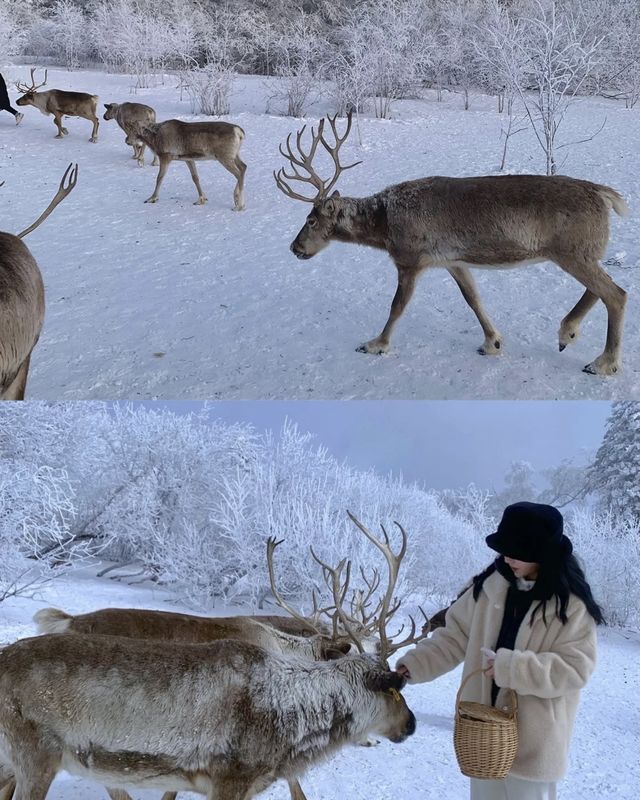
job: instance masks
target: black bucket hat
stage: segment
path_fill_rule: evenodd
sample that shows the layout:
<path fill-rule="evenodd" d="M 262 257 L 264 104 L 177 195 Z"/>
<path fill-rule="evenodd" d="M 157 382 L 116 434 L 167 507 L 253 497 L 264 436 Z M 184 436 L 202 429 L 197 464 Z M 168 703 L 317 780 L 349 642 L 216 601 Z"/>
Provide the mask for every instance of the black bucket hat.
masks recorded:
<path fill-rule="evenodd" d="M 525 562 L 540 563 L 555 559 L 563 559 L 570 555 L 573 549 L 571 542 L 563 533 L 563 517 L 558 509 L 550 505 L 528 502 L 519 502 L 506 507 L 496 532 L 486 537 L 485 541 L 489 547 L 504 556 Z"/>

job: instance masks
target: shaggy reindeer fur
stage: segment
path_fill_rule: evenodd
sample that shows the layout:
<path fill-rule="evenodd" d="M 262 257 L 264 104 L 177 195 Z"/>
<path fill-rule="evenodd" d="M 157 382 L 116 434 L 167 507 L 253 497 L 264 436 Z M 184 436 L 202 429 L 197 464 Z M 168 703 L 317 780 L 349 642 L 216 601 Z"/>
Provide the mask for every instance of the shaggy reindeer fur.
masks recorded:
<path fill-rule="evenodd" d="M 22 400 L 24 397 L 31 353 L 39 338 L 43 323 L 45 306 L 43 281 L 38 265 L 27 248 L 18 237 L 8 233 L 0 232 L 0 400 Z"/>
<path fill-rule="evenodd" d="M 348 743 L 374 732 L 399 743 L 415 731 L 415 718 L 398 691 L 405 684 L 400 675 L 383 670 L 372 656 L 349 656 L 337 661 L 316 663 L 276 655 L 252 644 L 227 640 L 208 645 L 144 641 L 106 636 L 55 634 L 20 641 L 0 651 L 0 762 L 16 775 L 16 800 L 43 800 L 56 773 L 62 769 L 109 784 L 196 791 L 213 800 L 247 800 L 279 778 L 291 778 Z"/>

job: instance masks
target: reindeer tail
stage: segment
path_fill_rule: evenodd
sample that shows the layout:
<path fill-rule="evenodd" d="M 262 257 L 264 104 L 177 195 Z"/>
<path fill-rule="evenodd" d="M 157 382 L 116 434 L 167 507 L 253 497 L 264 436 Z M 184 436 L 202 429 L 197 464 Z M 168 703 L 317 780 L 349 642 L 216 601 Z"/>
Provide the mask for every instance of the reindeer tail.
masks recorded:
<path fill-rule="evenodd" d="M 39 633 L 61 633 L 67 631 L 73 617 L 60 610 L 53 608 L 47 608 L 39 611 L 34 615 L 33 620 L 37 624 Z"/>
<path fill-rule="evenodd" d="M 628 206 L 622 195 L 612 188 L 607 186 L 601 185 L 599 188 L 599 194 L 619 216 L 626 216 L 629 212 Z"/>

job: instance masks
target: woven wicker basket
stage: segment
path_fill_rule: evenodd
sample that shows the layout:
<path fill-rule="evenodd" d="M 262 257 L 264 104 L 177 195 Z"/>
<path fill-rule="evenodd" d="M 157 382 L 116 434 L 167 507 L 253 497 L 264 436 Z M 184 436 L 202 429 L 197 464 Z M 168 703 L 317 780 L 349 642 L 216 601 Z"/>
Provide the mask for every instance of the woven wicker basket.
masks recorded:
<path fill-rule="evenodd" d="M 517 694 L 511 690 L 511 710 L 507 712 L 479 703 L 460 700 L 463 689 L 470 678 L 483 670 L 479 669 L 469 674 L 461 684 L 456 699 L 456 709 L 454 729 L 454 748 L 461 772 L 468 777 L 483 779 L 503 779 L 510 770 L 518 748 L 517 709 Z"/>

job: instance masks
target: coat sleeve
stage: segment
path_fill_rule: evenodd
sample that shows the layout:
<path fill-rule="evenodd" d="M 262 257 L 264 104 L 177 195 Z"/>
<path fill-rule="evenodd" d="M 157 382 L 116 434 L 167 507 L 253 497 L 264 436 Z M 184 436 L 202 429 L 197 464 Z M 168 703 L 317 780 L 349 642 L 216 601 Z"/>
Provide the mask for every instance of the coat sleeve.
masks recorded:
<path fill-rule="evenodd" d="M 583 603 L 561 628 L 558 636 L 549 651 L 537 652 L 529 650 L 512 650 L 501 648 L 497 652 L 495 662 L 495 682 L 499 687 L 510 688 L 522 695 L 530 695 L 542 698 L 554 698 L 582 688 L 587 682 L 595 667 L 596 657 L 596 625 Z"/>
<path fill-rule="evenodd" d="M 450 606 L 446 613 L 445 626 L 436 630 L 430 637 L 424 639 L 396 662 L 396 667 L 403 664 L 409 671 L 411 676 L 408 680 L 409 683 L 418 683 L 430 681 L 453 669 L 464 660 L 475 603 L 472 590 L 468 590 Z"/>

